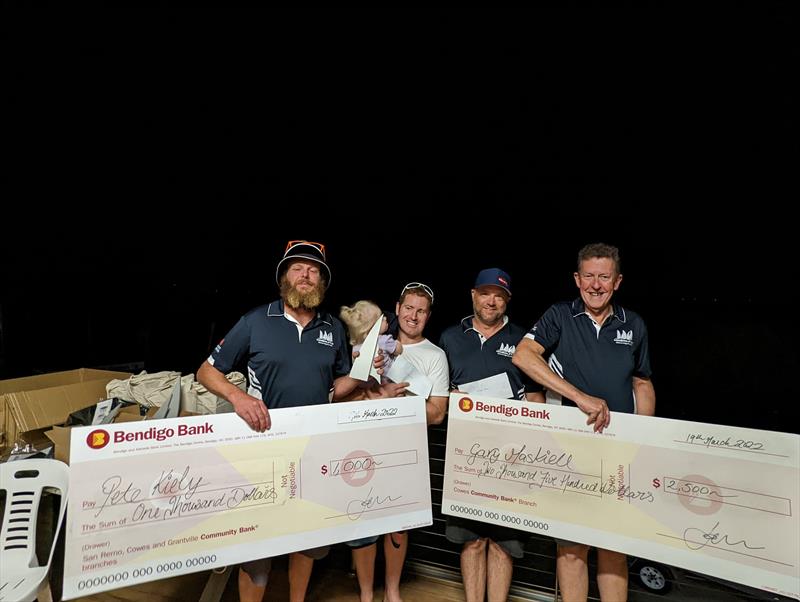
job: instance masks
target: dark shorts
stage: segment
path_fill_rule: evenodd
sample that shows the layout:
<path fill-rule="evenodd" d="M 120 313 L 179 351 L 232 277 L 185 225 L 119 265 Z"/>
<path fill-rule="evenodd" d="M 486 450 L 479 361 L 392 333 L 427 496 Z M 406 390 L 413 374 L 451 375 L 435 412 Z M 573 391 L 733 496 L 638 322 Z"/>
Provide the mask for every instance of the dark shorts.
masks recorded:
<path fill-rule="evenodd" d="M 345 542 L 346 545 L 353 549 L 359 549 L 374 544 L 379 540 L 382 535 L 376 535 L 357 539 Z M 399 544 L 396 544 L 394 538 L 392 538 L 392 542 L 395 547 L 399 547 Z M 404 534 L 406 531 L 399 531 L 395 533 Z M 390 537 L 394 534 L 388 534 Z"/>
<path fill-rule="evenodd" d="M 347 546 L 353 549 L 357 549 L 369 546 L 377 542 L 381 535 L 375 535 L 345 542 Z"/>
<path fill-rule="evenodd" d="M 581 543 L 568 540 L 559 539 L 557 538 L 553 538 L 557 546 L 565 547 L 578 546 L 587 545 Z"/>
<path fill-rule="evenodd" d="M 446 523 L 446 539 L 454 543 L 462 544 L 485 538 L 491 539 L 507 552 L 511 556 L 518 559 L 522 558 L 524 554 L 524 544 L 530 536 L 525 532 L 492 524 L 469 520 L 460 517 L 448 516 Z"/>
<path fill-rule="evenodd" d="M 246 572 L 255 585 L 262 587 L 266 587 L 271 569 L 271 558 L 263 558 L 241 563 L 240 568 Z M 315 560 L 319 560 L 327 556 L 331 546 L 324 546 L 320 547 L 298 552 L 304 555 Z"/>

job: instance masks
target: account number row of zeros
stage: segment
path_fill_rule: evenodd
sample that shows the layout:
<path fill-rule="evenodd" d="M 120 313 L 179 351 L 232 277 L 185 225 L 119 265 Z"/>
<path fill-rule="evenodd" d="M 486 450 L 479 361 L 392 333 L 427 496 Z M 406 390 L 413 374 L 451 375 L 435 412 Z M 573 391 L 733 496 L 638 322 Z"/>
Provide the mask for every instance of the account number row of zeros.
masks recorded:
<path fill-rule="evenodd" d="M 480 509 L 451 504 L 449 509 L 453 512 L 458 514 L 484 518 L 490 520 L 499 520 L 505 523 L 512 525 L 525 527 L 543 531 L 549 531 L 549 524 L 545 522 L 504 514 L 492 511 L 485 511 Z"/>
<path fill-rule="evenodd" d="M 121 583 L 125 582 L 130 578 L 137 579 L 150 576 L 154 574 L 162 574 L 174 572 L 185 568 L 192 568 L 216 562 L 216 554 L 207 555 L 190 558 L 185 561 L 174 561 L 162 563 L 152 566 L 148 566 L 135 569 L 132 571 L 124 571 L 82 580 L 78 581 L 78 589 L 81 590 L 99 587 L 105 585 Z"/>

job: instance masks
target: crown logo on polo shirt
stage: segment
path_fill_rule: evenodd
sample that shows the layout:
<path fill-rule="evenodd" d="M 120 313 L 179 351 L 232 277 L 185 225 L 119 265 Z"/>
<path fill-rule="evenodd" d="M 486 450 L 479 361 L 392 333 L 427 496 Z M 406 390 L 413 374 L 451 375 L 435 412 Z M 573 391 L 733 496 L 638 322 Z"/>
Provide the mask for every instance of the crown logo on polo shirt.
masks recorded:
<path fill-rule="evenodd" d="M 501 344 L 497 351 L 496 350 L 497 355 L 508 357 L 512 357 L 515 353 L 516 347 L 515 345 Z"/>
<path fill-rule="evenodd" d="M 334 345 L 332 332 L 327 332 L 323 330 L 320 330 L 319 335 L 316 340 L 317 343 L 320 344 L 332 347 Z"/>
<path fill-rule="evenodd" d="M 633 331 L 617 330 L 616 332 L 616 336 L 614 340 L 615 343 L 625 345 L 631 346 L 633 343 Z"/>

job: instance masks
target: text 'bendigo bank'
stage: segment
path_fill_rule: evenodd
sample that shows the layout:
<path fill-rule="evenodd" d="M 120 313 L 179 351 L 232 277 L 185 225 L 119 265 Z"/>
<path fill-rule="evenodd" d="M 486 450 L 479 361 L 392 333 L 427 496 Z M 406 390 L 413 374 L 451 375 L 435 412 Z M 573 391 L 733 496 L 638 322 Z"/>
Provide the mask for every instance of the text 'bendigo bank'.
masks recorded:
<path fill-rule="evenodd" d="M 487 404 L 477 400 L 475 408 L 477 412 L 486 412 L 502 414 L 508 417 L 515 416 L 519 416 L 544 419 L 549 421 L 550 417 L 549 411 L 545 409 L 535 409 L 524 407 L 519 408 L 504 404 Z"/>
<path fill-rule="evenodd" d="M 176 429 L 170 427 L 162 428 L 151 427 L 145 431 L 131 432 L 118 431 L 114 433 L 114 443 L 141 441 L 150 441 L 148 440 L 163 441 L 172 437 L 179 436 L 213 434 L 214 424 L 204 423 L 204 424 L 193 426 L 183 424 L 178 425 Z"/>

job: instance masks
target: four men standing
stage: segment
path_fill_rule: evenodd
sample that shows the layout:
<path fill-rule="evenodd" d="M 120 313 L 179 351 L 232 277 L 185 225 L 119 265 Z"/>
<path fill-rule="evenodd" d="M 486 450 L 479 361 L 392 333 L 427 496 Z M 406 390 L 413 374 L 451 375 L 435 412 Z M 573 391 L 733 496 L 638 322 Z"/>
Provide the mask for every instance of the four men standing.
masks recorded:
<path fill-rule="evenodd" d="M 650 378 L 647 331 L 639 315 L 610 302 L 622 279 L 618 249 L 604 244 L 592 244 L 581 249 L 574 278 L 581 296 L 573 302 L 552 305 L 527 334 L 509 321 L 505 311 L 511 295 L 510 275 L 496 268 L 480 271 L 471 292 L 474 314 L 443 333 L 439 348 L 422 336 L 433 304 L 433 290 L 415 281 L 405 287 L 396 306 L 403 357 L 433 382 L 433 389 L 426 405 L 428 424 L 438 424 L 445 418 L 448 391 L 481 379 L 506 374 L 512 398 L 544 402 L 543 387 L 562 396 L 564 405 L 578 405 L 598 433 L 609 425 L 611 410 L 654 415 L 655 395 Z M 325 403 L 345 397 L 358 383 L 348 375 L 350 362 L 343 325 L 334 317 L 318 309 L 331 278 L 323 244 L 306 241 L 290 241 L 275 273 L 282 297 L 243 316 L 199 369 L 196 377 L 207 389 L 231 402 L 236 413 L 254 429 L 262 431 L 271 427 L 270 408 Z M 447 539 L 462 544 L 461 567 L 467 602 L 506 600 L 512 573 L 512 557 L 522 558 L 525 533 L 489 524 L 448 517 Z M 586 600 L 588 595 L 587 544 L 558 541 L 557 572 L 565 600 Z M 603 601 L 619 601 L 627 598 L 627 566 L 624 554 L 598 548 L 598 583 Z M 294 602 L 304 599 L 314 559 L 324 557 L 327 547 L 291 554 L 289 566 L 290 599 Z M 407 546 L 407 533 L 387 535 L 386 600 L 399 601 L 399 580 Z M 260 602 L 265 592 L 269 573 L 269 558 L 243 564 L 239 574 L 240 600 Z M 375 548 L 375 544 L 353 551 L 363 595 L 370 599 Z M 224 374 L 246 360 L 249 384 L 247 394 L 228 382 Z M 402 391 L 396 386 L 386 390 L 398 395 Z"/>

